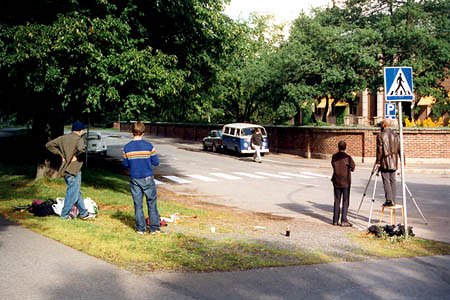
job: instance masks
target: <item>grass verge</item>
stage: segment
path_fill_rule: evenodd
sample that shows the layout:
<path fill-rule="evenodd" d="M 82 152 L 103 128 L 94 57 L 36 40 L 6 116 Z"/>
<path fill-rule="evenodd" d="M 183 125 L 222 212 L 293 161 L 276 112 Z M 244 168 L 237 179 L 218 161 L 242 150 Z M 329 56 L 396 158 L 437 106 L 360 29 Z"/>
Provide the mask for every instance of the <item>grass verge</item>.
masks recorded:
<path fill-rule="evenodd" d="M 0 214 L 6 218 L 15 221 L 36 232 L 79 250 L 137 273 L 160 270 L 181 271 L 226 271 L 278 266 L 299 265 L 339 261 L 351 261 L 371 258 L 450 254 L 450 244 L 414 238 L 406 241 L 394 241 L 379 239 L 352 231 L 348 231 L 350 246 L 344 252 L 320 248 L 303 247 L 301 241 L 297 243 L 288 243 L 280 242 L 280 232 L 260 234 L 254 228 L 254 224 L 265 224 L 271 228 L 281 228 L 286 225 L 282 220 L 257 213 L 248 218 L 248 211 L 244 214 L 233 209 L 207 204 L 191 197 L 181 197 L 161 188 L 158 191 L 158 205 L 161 216 L 168 216 L 177 213 L 181 216 L 177 223 L 169 223 L 168 227 L 163 228 L 165 233 L 157 236 L 151 235 L 137 235 L 134 230 L 134 214 L 127 177 L 106 170 L 91 168 L 83 172 L 82 191 L 84 196 L 88 196 L 96 201 L 100 209 L 98 217 L 91 221 L 74 220 L 66 222 L 55 216 L 36 217 L 26 211 L 15 211 L 13 207 L 30 204 L 33 199 L 43 199 L 63 197 L 65 192 L 65 185 L 62 179 L 45 179 L 34 181 L 35 170 L 28 166 L 0 164 Z M 211 233 L 213 224 L 217 228 L 217 232 Z"/>

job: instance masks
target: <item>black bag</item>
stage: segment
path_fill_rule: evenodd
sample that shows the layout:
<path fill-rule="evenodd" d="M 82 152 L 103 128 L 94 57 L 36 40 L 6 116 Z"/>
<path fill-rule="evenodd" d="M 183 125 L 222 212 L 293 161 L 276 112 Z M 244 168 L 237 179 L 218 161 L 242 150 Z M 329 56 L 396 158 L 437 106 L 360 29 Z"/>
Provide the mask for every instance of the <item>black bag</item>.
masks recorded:
<path fill-rule="evenodd" d="M 33 213 L 33 215 L 41 217 L 47 216 L 55 214 L 52 207 L 53 204 L 56 204 L 56 201 L 55 201 L 51 199 L 45 201 L 39 200 L 33 200 L 33 201 L 29 209 L 29 212 Z"/>

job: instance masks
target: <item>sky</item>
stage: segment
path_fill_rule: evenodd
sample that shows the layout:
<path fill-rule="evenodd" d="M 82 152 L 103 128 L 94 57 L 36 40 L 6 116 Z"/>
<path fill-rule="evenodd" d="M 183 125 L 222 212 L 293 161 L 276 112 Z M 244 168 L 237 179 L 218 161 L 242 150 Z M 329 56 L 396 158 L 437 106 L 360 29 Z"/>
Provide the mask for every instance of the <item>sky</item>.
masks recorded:
<path fill-rule="evenodd" d="M 289 22 L 293 20 L 303 11 L 308 14 L 310 11 L 311 7 L 326 7 L 331 1 L 329 0 L 231 0 L 230 5 L 226 7 L 225 13 L 233 19 L 246 19 L 251 12 L 254 12 L 262 14 L 270 14 L 275 16 L 275 21 L 278 23 L 285 22 Z"/>

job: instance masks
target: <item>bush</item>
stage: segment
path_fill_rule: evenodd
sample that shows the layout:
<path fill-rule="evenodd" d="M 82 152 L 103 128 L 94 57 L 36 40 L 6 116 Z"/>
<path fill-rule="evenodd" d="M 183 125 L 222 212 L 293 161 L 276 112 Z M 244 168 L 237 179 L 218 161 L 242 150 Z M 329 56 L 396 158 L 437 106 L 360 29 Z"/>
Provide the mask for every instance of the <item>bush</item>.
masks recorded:
<path fill-rule="evenodd" d="M 416 120 L 418 121 L 411 120 L 410 122 L 409 118 L 406 117 L 405 120 L 405 126 L 408 127 L 422 127 L 429 128 L 438 127 L 442 127 L 444 126 L 444 122 L 443 117 L 440 117 L 437 121 L 433 121 L 429 116 L 427 119 L 423 120 Z"/>

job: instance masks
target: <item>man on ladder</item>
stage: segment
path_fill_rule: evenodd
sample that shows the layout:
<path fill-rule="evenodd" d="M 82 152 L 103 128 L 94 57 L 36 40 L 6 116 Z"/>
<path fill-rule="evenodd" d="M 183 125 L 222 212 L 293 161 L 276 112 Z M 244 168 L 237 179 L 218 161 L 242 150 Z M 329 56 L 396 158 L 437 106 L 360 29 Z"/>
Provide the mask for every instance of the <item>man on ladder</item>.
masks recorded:
<path fill-rule="evenodd" d="M 381 174 L 385 193 L 385 202 L 382 206 L 395 206 L 396 188 L 396 172 L 398 168 L 398 158 L 400 155 L 400 145 L 398 136 L 390 127 L 390 119 L 384 119 L 381 123 L 381 131 L 377 138 L 376 165 Z"/>

